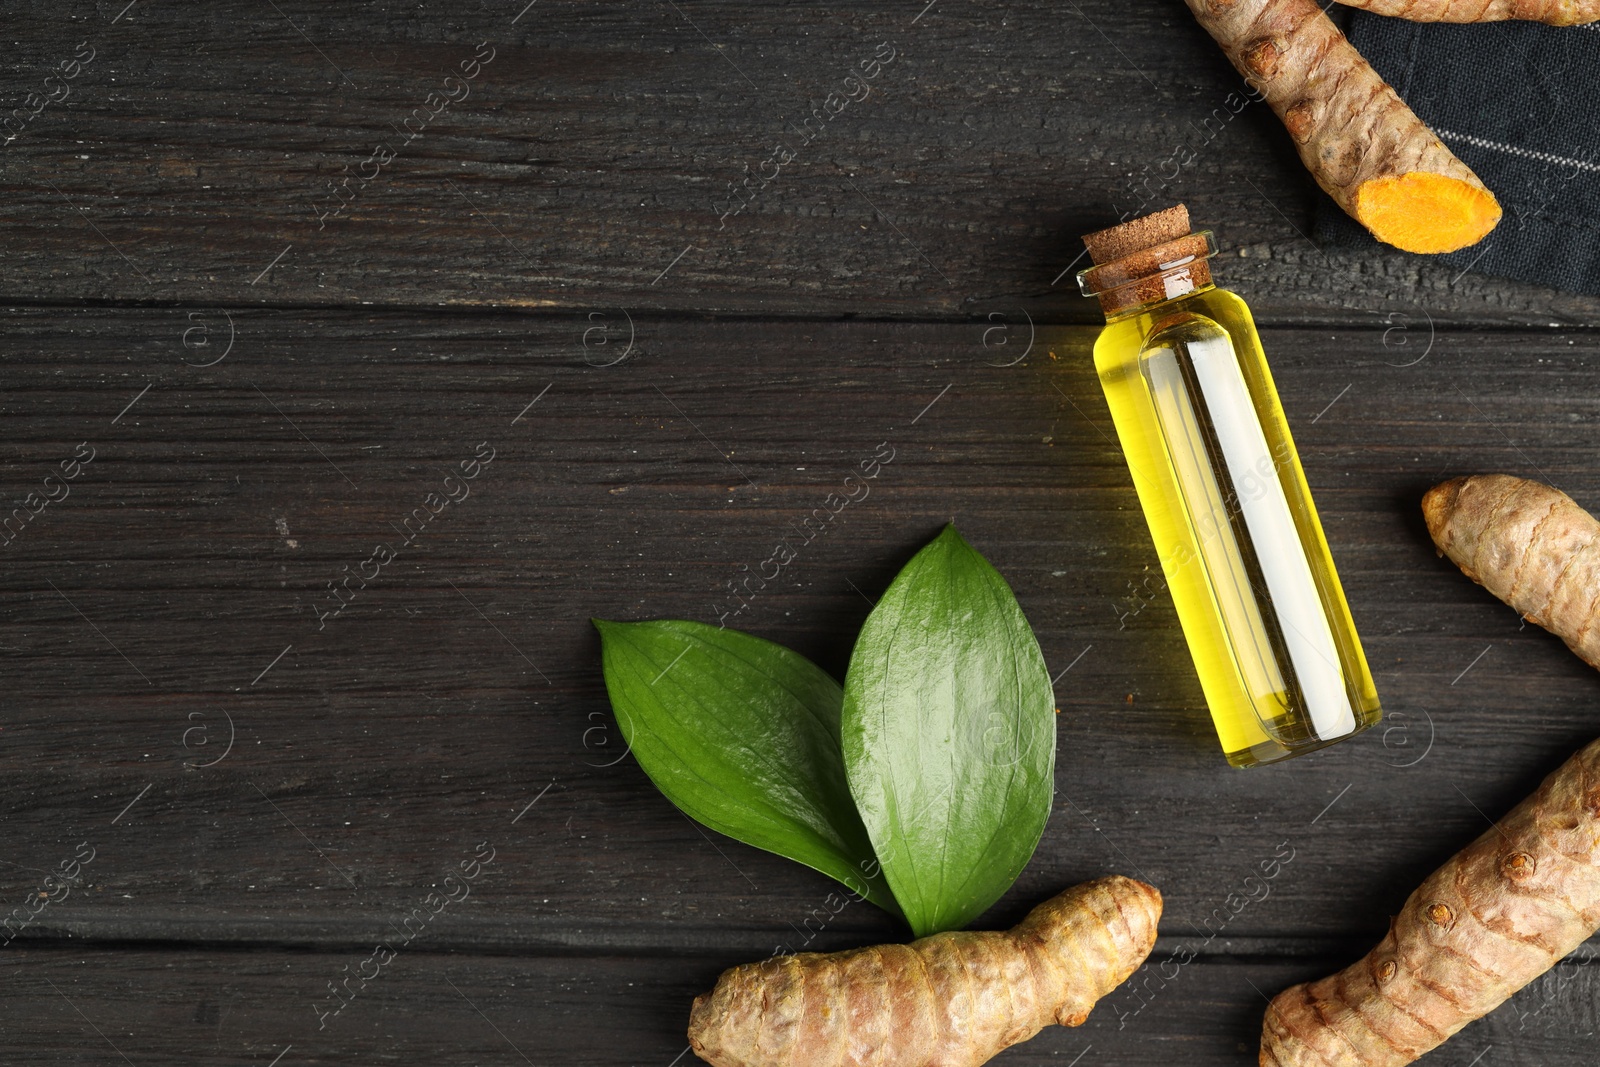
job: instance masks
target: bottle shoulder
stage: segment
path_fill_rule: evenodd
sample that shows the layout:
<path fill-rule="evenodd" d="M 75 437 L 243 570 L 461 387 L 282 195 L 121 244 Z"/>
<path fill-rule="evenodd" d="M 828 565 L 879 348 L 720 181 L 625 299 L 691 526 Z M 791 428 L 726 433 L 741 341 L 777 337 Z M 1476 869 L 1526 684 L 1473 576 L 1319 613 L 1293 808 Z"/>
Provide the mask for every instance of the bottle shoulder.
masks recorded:
<path fill-rule="evenodd" d="M 1211 317 L 1217 318 L 1218 314 L 1227 316 L 1253 331 L 1255 327 L 1253 316 L 1247 304 L 1241 296 L 1229 290 L 1217 288 L 1200 295 L 1205 299 L 1206 304 L 1218 312 Z"/>
<path fill-rule="evenodd" d="M 1202 318 L 1213 321 L 1237 340 L 1254 341 L 1257 335 L 1253 317 L 1245 301 L 1234 292 L 1218 288 L 1211 288 L 1156 305 L 1140 312 L 1110 321 L 1098 337 L 1095 346 L 1097 362 L 1124 356 L 1131 350 L 1138 351 L 1149 337 L 1188 318 Z"/>

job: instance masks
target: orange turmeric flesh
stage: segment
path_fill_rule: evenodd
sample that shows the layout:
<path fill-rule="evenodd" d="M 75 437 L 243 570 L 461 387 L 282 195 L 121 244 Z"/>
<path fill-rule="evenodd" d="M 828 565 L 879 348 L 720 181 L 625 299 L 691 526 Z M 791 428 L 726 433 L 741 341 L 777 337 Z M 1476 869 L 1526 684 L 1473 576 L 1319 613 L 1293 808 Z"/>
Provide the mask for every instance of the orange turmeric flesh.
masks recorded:
<path fill-rule="evenodd" d="M 1248 83 L 1282 120 L 1309 172 L 1336 203 L 1382 241 L 1411 252 L 1436 253 L 1458 250 L 1482 239 L 1500 219 L 1500 206 L 1482 182 L 1418 117 L 1365 60 L 1324 11 L 1322 0 L 1185 0 L 1202 26 L 1213 36 Z"/>
<path fill-rule="evenodd" d="M 1040 905 L 1009 932 L 942 932 L 906 945 L 885 945 L 829 954 L 802 953 L 726 970 L 711 993 L 695 998 L 688 1033 L 693 1052 L 716 1067 L 977 1067 L 1011 1045 L 1031 1038 L 1048 1024 L 1081 1025 L 1096 1002 L 1135 972 L 1153 947 L 1162 904 L 1160 892 L 1142 882 L 1114 875 L 1077 886 Z"/>
<path fill-rule="evenodd" d="M 1379 239 L 1407 252 L 1432 254 L 1451 252 L 1477 243 L 1495 227 L 1502 215 L 1499 204 L 1483 186 L 1438 173 L 1412 172 L 1375 178 L 1362 182 L 1354 194 L 1354 216 Z"/>

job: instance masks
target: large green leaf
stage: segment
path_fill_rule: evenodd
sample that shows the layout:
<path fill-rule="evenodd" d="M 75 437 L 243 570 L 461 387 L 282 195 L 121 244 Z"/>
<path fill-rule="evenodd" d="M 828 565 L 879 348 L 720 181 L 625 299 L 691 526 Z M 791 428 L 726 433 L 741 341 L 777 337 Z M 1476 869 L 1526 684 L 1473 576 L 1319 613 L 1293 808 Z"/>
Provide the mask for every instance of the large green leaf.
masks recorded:
<path fill-rule="evenodd" d="M 1013 883 L 1033 853 L 1045 827 L 1052 801 L 1055 737 L 1052 688 L 1039 646 L 1007 583 L 950 525 L 910 561 L 869 616 L 852 654 L 844 689 L 842 740 L 850 788 L 892 891 L 917 936 L 963 927 L 994 903 Z"/>
<path fill-rule="evenodd" d="M 779 645 L 739 632 L 688 621 L 594 622 L 602 636 L 604 677 L 623 735 L 642 768 L 668 799 L 699 823 L 746 843 L 796 860 L 827 875 L 894 914 L 900 914 L 885 883 L 846 783 L 839 738 L 841 691 L 838 683 L 807 659 Z"/>

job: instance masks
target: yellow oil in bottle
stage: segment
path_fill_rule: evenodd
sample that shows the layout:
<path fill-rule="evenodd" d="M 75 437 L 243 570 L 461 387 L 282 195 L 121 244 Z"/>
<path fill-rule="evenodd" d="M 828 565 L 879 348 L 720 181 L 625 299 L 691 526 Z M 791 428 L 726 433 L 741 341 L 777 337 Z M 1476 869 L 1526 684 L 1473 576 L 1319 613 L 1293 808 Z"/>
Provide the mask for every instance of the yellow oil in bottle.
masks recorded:
<path fill-rule="evenodd" d="M 1093 349 L 1096 367 L 1220 741 L 1230 763 L 1241 767 L 1270 762 L 1323 747 L 1373 725 L 1380 717 L 1377 695 L 1250 312 L 1240 297 L 1212 286 L 1203 259 L 1214 248 L 1207 234 L 1197 234 L 1176 266 L 1157 257 L 1146 270 L 1108 271 L 1084 284 L 1123 282 L 1118 299 L 1106 300 L 1107 324 Z M 1205 251 L 1193 255 L 1196 237 Z"/>

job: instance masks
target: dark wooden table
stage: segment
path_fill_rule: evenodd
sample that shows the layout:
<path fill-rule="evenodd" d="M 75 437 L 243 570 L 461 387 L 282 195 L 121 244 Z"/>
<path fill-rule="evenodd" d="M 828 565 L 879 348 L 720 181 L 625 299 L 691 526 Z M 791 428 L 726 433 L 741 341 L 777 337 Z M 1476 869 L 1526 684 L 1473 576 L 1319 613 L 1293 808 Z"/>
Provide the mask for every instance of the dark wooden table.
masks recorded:
<path fill-rule="evenodd" d="M 1446 474 L 1505 469 L 1542 477 L 1597 505 L 1597 301 L 1480 276 L 1398 253 L 1322 251 L 1308 240 L 1315 194 L 1273 118 L 1259 107 L 1213 121 L 1238 80 L 1176 2 L 942 0 L 826 6 L 722 1 L 348 4 L 68 0 L 7 6 L 1 84 L 20 131 L 0 152 L 0 299 L 4 300 L 3 513 L 14 513 L 64 458 L 93 453 L 66 496 L 8 527 L 0 601 L 4 894 L 21 907 L 77 852 L 94 858 L 2 951 L 0 1060 L 8 1064 L 684 1064 L 687 1005 L 726 966 L 764 956 L 821 908 L 833 884 L 799 866 L 700 831 L 668 805 L 623 751 L 600 679 L 592 617 L 714 619 L 728 587 L 883 441 L 896 455 L 874 487 L 751 603 L 739 624 L 843 671 L 853 633 L 898 565 L 951 517 L 1011 581 L 1040 638 L 1061 706 L 1057 804 L 1039 854 L 985 924 L 1007 924 L 1057 888 L 1110 871 L 1148 878 L 1168 901 L 1154 961 L 1077 1030 L 1053 1029 L 998 1062 L 1065 1065 L 1252 1064 L 1264 997 L 1364 953 L 1416 883 L 1600 729 L 1595 673 L 1435 557 L 1416 508 L 1421 490 Z M 1169 603 L 1127 606 L 1156 561 L 1089 362 L 1098 313 L 1072 291 L 1081 231 L 1181 198 L 1222 240 L 1216 273 L 1254 306 L 1389 717 L 1357 740 L 1280 767 L 1234 772 L 1222 761 Z M 1592 1064 L 1598 973 L 1586 950 L 1425 1061 L 1442 1067 Z M 485 449 L 491 465 L 335 617 L 329 586 L 360 566 L 459 461 Z M 336 1015 L 328 993 L 477 849 L 494 863 Z M 843 948 L 903 936 L 885 916 L 860 904 L 831 917 L 812 947 Z M 1264 898 L 1206 937 L 1205 923 L 1265 857 L 1293 852 Z M 1184 147 L 1195 160 L 1173 178 L 1160 161 Z"/>

